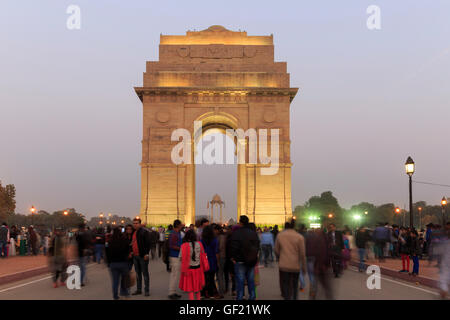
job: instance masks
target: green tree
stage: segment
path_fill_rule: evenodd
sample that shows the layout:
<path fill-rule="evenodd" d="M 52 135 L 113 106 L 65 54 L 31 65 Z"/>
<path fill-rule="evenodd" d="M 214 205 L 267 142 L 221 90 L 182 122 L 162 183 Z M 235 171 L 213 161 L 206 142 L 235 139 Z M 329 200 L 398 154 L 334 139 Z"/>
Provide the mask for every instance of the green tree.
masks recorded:
<path fill-rule="evenodd" d="M 16 191 L 15 186 L 12 184 L 7 185 L 3 187 L 0 180 L 0 221 L 4 221 L 8 220 L 8 216 L 14 213 L 16 206 L 16 199 L 15 201 Z"/>
<path fill-rule="evenodd" d="M 325 225 L 332 222 L 336 224 L 336 226 L 341 227 L 343 226 L 343 210 L 340 206 L 337 199 L 333 195 L 332 191 L 327 191 L 318 196 L 313 196 L 306 202 L 303 217 L 303 221 L 307 222 L 308 216 L 309 215 L 319 216 L 323 225 Z"/>

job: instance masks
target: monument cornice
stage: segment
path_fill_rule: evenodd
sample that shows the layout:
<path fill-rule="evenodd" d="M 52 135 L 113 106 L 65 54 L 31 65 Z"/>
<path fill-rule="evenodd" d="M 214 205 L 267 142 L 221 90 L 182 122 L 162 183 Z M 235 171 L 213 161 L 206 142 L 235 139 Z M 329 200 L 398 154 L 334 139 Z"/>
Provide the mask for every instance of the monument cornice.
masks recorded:
<path fill-rule="evenodd" d="M 165 96 L 186 96 L 196 94 L 202 94 L 200 95 L 208 94 L 215 95 L 236 94 L 244 96 L 290 96 L 290 101 L 291 103 L 298 91 L 298 88 L 285 88 L 263 87 L 134 87 L 136 93 L 142 102 L 143 101 L 143 95 Z"/>

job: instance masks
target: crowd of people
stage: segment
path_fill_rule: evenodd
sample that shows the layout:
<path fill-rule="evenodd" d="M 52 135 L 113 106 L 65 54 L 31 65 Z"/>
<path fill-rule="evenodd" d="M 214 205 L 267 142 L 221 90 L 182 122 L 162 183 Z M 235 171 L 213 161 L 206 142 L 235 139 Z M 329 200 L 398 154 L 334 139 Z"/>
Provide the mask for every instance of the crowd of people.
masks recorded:
<path fill-rule="evenodd" d="M 9 227 L 6 222 L 3 222 L 0 227 L 0 256 L 3 258 L 19 255 L 23 256 L 30 255 L 47 254 L 48 246 L 48 242 L 50 237 L 50 233 L 35 230 L 33 226 L 19 228 L 14 225 Z"/>
<path fill-rule="evenodd" d="M 260 267 L 273 267 L 274 261 L 278 263 L 280 294 L 286 300 L 296 300 L 299 292 L 303 292 L 309 279 L 309 299 L 315 299 L 320 289 L 327 299 L 333 299 L 333 276 L 338 279 L 347 267 L 352 254 L 359 257 L 359 271 L 363 272 L 371 253 L 382 263 L 386 259 L 399 259 L 400 272 L 418 276 L 420 261 L 426 259 L 440 268 L 441 292 L 444 297 L 448 294 L 450 274 L 449 222 L 445 227 L 429 224 L 426 230 L 419 231 L 395 225 L 380 224 L 372 230 L 363 226 L 353 231 L 346 227 L 340 232 L 333 223 L 322 229 L 308 229 L 303 225 L 296 226 L 295 220 L 285 223 L 283 230 L 279 231 L 278 226 L 258 228 L 245 216 L 240 216 L 239 224 L 228 226 L 211 223 L 206 219 L 201 220 L 197 227 L 193 225 L 186 226 L 178 219 L 166 228 L 146 228 L 139 218 L 135 218 L 132 225 L 91 229 L 82 224 L 73 235 L 68 236 L 63 229 L 57 228 L 51 236 L 47 236 L 47 243 L 43 252 L 49 256 L 54 288 L 64 284 L 68 262 L 67 247 L 71 244 L 76 244 L 77 261 L 81 272 L 81 286 L 86 286 L 86 264 L 90 261 L 107 264 L 111 275 L 113 299 L 134 295 L 150 295 L 149 260 L 162 259 L 169 273 L 168 298 L 174 300 L 181 299 L 180 292 L 186 292 L 191 300 L 206 299 L 222 299 L 229 293 L 238 300 L 246 299 L 253 300 L 257 298 Z M 3 257 L 9 254 L 5 244 L 21 237 L 39 242 L 32 227 L 17 233 L 3 224 L 0 228 L 0 248 Z M 32 254 L 37 254 L 39 250 L 37 245 L 30 245 Z"/>

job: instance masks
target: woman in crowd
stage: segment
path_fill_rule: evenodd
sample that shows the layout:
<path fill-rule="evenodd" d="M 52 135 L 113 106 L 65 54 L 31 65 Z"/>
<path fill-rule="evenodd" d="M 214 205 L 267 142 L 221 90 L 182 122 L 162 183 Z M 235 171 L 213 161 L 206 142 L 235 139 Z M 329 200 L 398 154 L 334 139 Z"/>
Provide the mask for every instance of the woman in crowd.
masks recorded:
<path fill-rule="evenodd" d="M 127 240 L 122 233 L 120 228 L 117 227 L 113 229 L 111 237 L 108 242 L 108 246 L 106 250 L 108 265 L 111 271 L 112 283 L 113 298 L 118 301 L 119 297 L 118 292 L 120 282 L 120 288 L 121 296 L 128 297 L 129 293 L 128 289 L 125 285 L 125 281 L 123 279 L 127 278 L 129 271 L 129 244 Z"/>
<path fill-rule="evenodd" d="M 206 284 L 202 292 L 205 299 L 213 298 L 218 299 L 224 298 L 218 294 L 215 282 L 215 274 L 217 270 L 217 265 L 219 250 L 218 240 L 215 236 L 214 231 L 212 225 L 208 225 L 203 229 L 201 242 L 204 248 L 208 258 L 209 266 L 209 270 L 205 272 L 205 280 Z"/>
<path fill-rule="evenodd" d="M 205 255 L 205 251 L 201 242 L 197 241 L 197 235 L 193 229 L 188 229 L 184 237 L 180 252 L 181 268 L 179 287 L 182 290 L 189 293 L 189 300 L 200 300 L 200 292 L 205 285 L 205 274 L 208 270 L 208 266 L 204 263 Z"/>

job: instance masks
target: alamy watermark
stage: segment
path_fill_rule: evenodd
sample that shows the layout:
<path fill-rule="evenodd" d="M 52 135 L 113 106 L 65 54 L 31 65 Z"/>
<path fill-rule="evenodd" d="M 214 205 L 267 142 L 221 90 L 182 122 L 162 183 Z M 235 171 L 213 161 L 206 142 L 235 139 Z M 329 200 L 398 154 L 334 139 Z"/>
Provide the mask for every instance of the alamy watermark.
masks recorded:
<path fill-rule="evenodd" d="M 232 146 L 229 144 L 234 144 L 234 139 L 236 139 L 237 159 L 237 164 L 263 164 L 260 169 L 261 175 L 273 175 L 277 174 L 279 167 L 279 129 L 270 129 L 270 143 L 268 143 L 268 129 L 259 129 L 257 133 L 256 129 L 251 128 L 245 131 L 242 129 L 226 129 L 226 135 L 231 138 L 226 140 L 226 146 L 228 151 Z M 234 154 L 227 154 L 224 163 L 223 144 L 221 140 L 216 139 L 204 148 L 201 137 L 203 130 L 202 125 L 202 121 L 194 121 L 194 139 L 192 139 L 190 131 L 186 129 L 180 128 L 173 131 L 171 137 L 171 141 L 181 141 L 171 150 L 171 159 L 174 164 L 192 164 L 192 141 L 198 141 L 197 148 L 201 153 L 199 158 L 194 158 L 194 164 L 235 164 Z M 246 162 L 246 148 L 248 145 L 248 162 Z M 213 136 L 205 136 L 204 140 L 210 140 Z M 270 155 L 267 153 L 270 145 Z"/>

